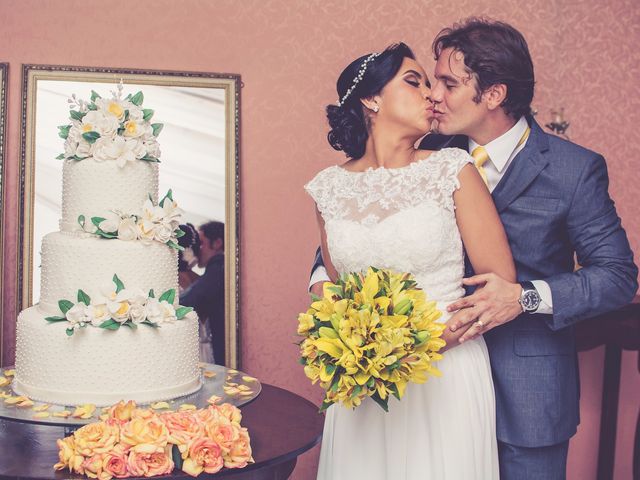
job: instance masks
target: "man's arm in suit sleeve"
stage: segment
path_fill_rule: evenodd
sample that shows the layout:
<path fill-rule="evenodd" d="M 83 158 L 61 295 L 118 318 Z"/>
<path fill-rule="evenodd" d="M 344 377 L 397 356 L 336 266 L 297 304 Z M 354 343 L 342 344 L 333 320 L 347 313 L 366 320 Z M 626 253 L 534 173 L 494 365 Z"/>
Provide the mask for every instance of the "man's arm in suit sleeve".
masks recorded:
<path fill-rule="evenodd" d="M 330 281 L 330 279 L 325 268 L 321 253 L 321 249 L 322 248 L 318 247 L 310 276 L 309 286 L 308 289 L 311 290 L 312 286 L 319 282 L 323 282 Z"/>
<path fill-rule="evenodd" d="M 569 238 L 576 251 L 578 263 L 583 267 L 572 273 L 559 274 L 545 279 L 552 291 L 553 313 L 546 320 L 550 328 L 557 330 L 587 318 L 621 307 L 631 301 L 638 287 L 637 279 L 638 269 L 633 260 L 633 255 L 627 237 L 608 191 L 609 183 L 606 164 L 601 155 L 585 159 L 585 166 L 578 182 L 566 220 Z"/>

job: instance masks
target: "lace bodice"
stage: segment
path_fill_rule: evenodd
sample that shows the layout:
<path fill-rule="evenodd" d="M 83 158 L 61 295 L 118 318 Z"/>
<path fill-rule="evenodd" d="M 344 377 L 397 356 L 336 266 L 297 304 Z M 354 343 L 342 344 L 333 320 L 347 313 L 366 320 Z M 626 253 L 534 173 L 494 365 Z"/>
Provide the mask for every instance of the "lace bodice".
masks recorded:
<path fill-rule="evenodd" d="M 464 272 L 463 250 L 454 212 L 453 192 L 459 187 L 458 174 L 462 167 L 473 160 L 464 150 L 448 148 L 433 153 L 427 158 L 397 169 L 371 168 L 361 172 L 351 172 L 335 165 L 320 172 L 304 187 L 314 200 L 324 220 L 328 247 L 331 259 L 338 272 L 362 271 L 371 266 L 412 273 L 430 298 L 442 301 L 451 301 L 465 294 L 461 282 Z"/>

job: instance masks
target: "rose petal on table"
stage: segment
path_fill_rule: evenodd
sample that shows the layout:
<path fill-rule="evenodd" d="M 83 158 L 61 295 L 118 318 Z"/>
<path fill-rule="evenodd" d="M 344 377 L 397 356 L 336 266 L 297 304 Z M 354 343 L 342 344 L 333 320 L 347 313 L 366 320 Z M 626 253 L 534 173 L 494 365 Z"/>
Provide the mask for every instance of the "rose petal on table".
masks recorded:
<path fill-rule="evenodd" d="M 10 396 L 4 400 L 5 403 L 10 405 L 14 405 L 23 401 L 27 400 L 28 398 L 24 396 Z"/>
<path fill-rule="evenodd" d="M 227 370 L 229 374 L 233 375 L 239 373 L 237 370 L 233 369 L 229 369 Z"/>
<path fill-rule="evenodd" d="M 72 412 L 67 410 L 63 410 L 63 411 L 58 412 L 54 412 L 51 414 L 55 417 L 66 418 L 70 416 Z"/>
<path fill-rule="evenodd" d="M 9 385 L 11 383 L 11 379 L 7 378 L 3 376 L 0 376 L 0 387 L 4 387 Z"/>
<path fill-rule="evenodd" d="M 257 379 L 253 377 L 249 376 L 242 376 L 242 380 L 246 382 L 253 382 L 257 381 Z"/>
<path fill-rule="evenodd" d="M 48 404 L 44 404 L 33 408 L 34 411 L 39 412 L 43 412 L 49 409 L 50 405 Z"/>
<path fill-rule="evenodd" d="M 231 396 L 234 395 L 238 394 L 240 391 L 235 387 L 223 387 L 223 389 L 226 394 Z"/>
<path fill-rule="evenodd" d="M 224 385 L 231 387 L 237 387 L 238 385 L 238 383 L 232 382 L 226 382 L 226 384 Z"/>
<path fill-rule="evenodd" d="M 195 410 L 197 409 L 196 405 L 190 404 L 181 404 L 178 410 L 181 411 L 186 411 Z"/>
<path fill-rule="evenodd" d="M 39 412 L 33 415 L 33 418 L 46 418 L 50 417 L 51 414 L 49 412 L 43 411 L 41 412 Z"/>
<path fill-rule="evenodd" d="M 15 369 L 10 369 L 12 370 L 5 370 L 4 373 L 5 376 L 15 376 Z"/>
<path fill-rule="evenodd" d="M 221 401 L 222 399 L 222 397 L 216 395 L 212 395 L 207 401 L 208 403 L 213 405 Z"/>
<path fill-rule="evenodd" d="M 34 404 L 34 402 L 30 399 L 27 398 L 21 402 L 17 403 L 17 406 L 23 408 L 28 407 L 32 407 Z"/>
<path fill-rule="evenodd" d="M 156 402 L 151 404 L 150 407 L 155 410 L 164 409 L 168 409 L 171 407 L 170 406 L 167 402 L 163 401 L 159 401 L 161 402 Z"/>
<path fill-rule="evenodd" d="M 238 390 L 243 391 L 250 391 L 251 389 L 252 388 L 246 385 L 238 385 Z"/>
<path fill-rule="evenodd" d="M 10 394 L 3 391 L 0 391 L 0 399 L 4 399 L 12 397 L 11 396 Z"/>
<path fill-rule="evenodd" d="M 75 418 L 79 418 L 84 419 L 91 418 L 95 411 L 97 407 L 93 404 L 85 404 L 83 405 L 77 406 L 75 410 L 71 416 Z"/>

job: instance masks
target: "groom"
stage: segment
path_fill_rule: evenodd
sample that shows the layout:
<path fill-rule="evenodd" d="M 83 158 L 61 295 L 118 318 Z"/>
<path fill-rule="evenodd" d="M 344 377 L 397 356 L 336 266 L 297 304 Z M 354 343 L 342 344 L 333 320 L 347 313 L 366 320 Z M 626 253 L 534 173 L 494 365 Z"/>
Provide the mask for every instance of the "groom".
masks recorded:
<path fill-rule="evenodd" d="M 573 325 L 582 319 L 620 307 L 631 300 L 637 288 L 637 270 L 630 247 L 608 191 L 608 176 L 603 156 L 544 132 L 529 114 L 534 87 L 533 65 L 527 45 L 521 33 L 505 23 L 471 19 L 440 32 L 432 46 L 437 61 L 432 96 L 439 134 L 426 136 L 419 148 L 432 150 L 447 147 L 468 149 L 493 196 L 512 249 L 519 283 L 512 284 L 492 274 L 474 276 L 469 266 L 464 284 L 479 287 L 474 293 L 451 305 L 450 310 L 460 310 L 448 321 L 447 341 L 450 345 L 484 334 L 491 360 L 496 395 L 497 425 L 501 480 L 537 479 L 542 480 L 564 479 L 569 439 L 575 433 L 579 418 L 579 383 Z M 574 252 L 582 268 L 574 272 Z M 321 280 L 315 271 L 311 283 Z M 461 457 L 473 452 L 460 452 Z"/>

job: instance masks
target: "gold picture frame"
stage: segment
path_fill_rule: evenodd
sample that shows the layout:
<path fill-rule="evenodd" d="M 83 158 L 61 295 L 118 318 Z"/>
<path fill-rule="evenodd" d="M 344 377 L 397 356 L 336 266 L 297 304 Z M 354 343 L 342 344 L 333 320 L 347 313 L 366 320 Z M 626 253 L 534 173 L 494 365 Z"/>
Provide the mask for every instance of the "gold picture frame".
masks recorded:
<path fill-rule="evenodd" d="M 240 368 L 240 346 L 239 319 L 240 310 L 239 251 L 239 210 L 240 98 L 241 78 L 236 74 L 94 67 L 24 64 L 22 74 L 22 126 L 19 205 L 19 236 L 16 254 L 18 262 L 17 289 L 17 304 L 19 311 L 33 305 L 33 274 L 34 246 L 34 228 L 35 182 L 37 162 L 36 155 L 36 120 L 38 115 L 37 100 L 40 85 L 53 85 L 45 82 L 85 82 L 109 84 L 115 89 L 120 81 L 127 87 L 168 87 L 173 90 L 193 95 L 206 89 L 223 99 L 224 119 L 223 129 L 224 155 L 224 188 L 225 262 L 225 365 L 232 368 Z M 61 118 L 66 116 L 63 110 Z"/>

